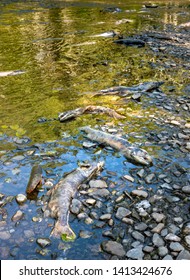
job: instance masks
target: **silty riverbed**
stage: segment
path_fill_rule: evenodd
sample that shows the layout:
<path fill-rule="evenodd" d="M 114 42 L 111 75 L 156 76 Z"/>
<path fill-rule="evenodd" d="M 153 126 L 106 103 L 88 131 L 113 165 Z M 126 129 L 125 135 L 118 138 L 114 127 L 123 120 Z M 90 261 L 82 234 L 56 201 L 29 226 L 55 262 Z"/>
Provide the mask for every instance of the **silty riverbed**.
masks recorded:
<path fill-rule="evenodd" d="M 147 259 L 151 260 L 164 259 L 190 259 L 190 113 L 190 84 L 189 80 L 190 58 L 190 40 L 188 23 L 190 12 L 189 1 L 157 1 L 158 7 L 145 7 L 143 1 L 97 1 L 15 1 L 7 1 L 0 2 L 0 137 L 1 141 L 0 162 L 0 259 Z M 104 168 L 99 174 L 80 186 L 70 205 L 69 223 L 77 238 L 71 242 L 50 236 L 55 220 L 47 215 L 46 206 L 49 199 L 47 192 L 65 175 L 83 163 L 104 161 Z M 152 156 L 153 164 L 146 166 L 130 162 L 121 152 L 86 139 L 80 127 L 88 126 L 126 139 L 133 145 L 145 150 Z M 116 119 L 106 114 L 84 114 L 63 123 L 58 120 L 59 113 L 91 105 L 108 107 L 127 118 Z M 43 185 L 35 199 L 26 199 L 26 189 L 32 167 L 36 164 L 40 164 L 43 170 Z M 163 82 L 157 87 L 146 90 L 145 85 L 150 82 Z M 110 94 L 102 94 L 101 90 L 120 86 Z M 134 89 L 128 93 L 122 94 L 122 86 Z M 135 90 L 140 83 L 142 89 Z"/>

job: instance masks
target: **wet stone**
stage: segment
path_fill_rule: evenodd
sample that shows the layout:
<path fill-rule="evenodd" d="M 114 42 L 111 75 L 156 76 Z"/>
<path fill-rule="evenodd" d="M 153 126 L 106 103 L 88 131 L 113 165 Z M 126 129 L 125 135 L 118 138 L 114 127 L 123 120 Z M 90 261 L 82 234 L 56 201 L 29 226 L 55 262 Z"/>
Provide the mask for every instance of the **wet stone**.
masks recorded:
<path fill-rule="evenodd" d="M 136 224 L 134 228 L 136 229 L 134 230 L 142 231 L 146 230 L 148 226 L 143 222 Z"/>
<path fill-rule="evenodd" d="M 0 239 L 4 240 L 8 240 L 11 236 L 11 234 L 7 231 L 0 231 Z"/>
<path fill-rule="evenodd" d="M 107 213 L 109 214 L 104 214 L 100 216 L 100 220 L 107 220 L 111 219 L 111 214 Z"/>
<path fill-rule="evenodd" d="M 184 232 L 182 233 L 186 235 L 190 234 L 190 222 L 188 223 L 184 226 L 182 230 Z"/>
<path fill-rule="evenodd" d="M 84 141 L 83 143 L 83 147 L 89 149 L 87 148 L 91 148 L 96 147 L 96 143 L 95 143 L 88 141 Z"/>
<path fill-rule="evenodd" d="M 151 184 L 154 178 L 155 178 L 155 174 L 153 173 L 151 174 L 149 174 L 149 175 L 145 177 L 145 182 L 149 184 Z"/>
<path fill-rule="evenodd" d="M 181 238 L 176 235 L 172 233 L 169 233 L 165 238 L 165 240 L 177 242 L 181 241 Z"/>
<path fill-rule="evenodd" d="M 124 175 L 123 178 L 131 182 L 134 182 L 134 178 L 129 175 Z"/>
<path fill-rule="evenodd" d="M 84 230 L 81 230 L 79 234 L 80 237 L 84 239 L 89 238 L 92 236 L 92 232 Z"/>
<path fill-rule="evenodd" d="M 88 191 L 88 195 L 94 197 L 94 198 L 99 197 L 105 198 L 109 197 L 110 193 L 107 189 L 104 188 L 100 189 L 94 188 L 90 188 Z"/>
<path fill-rule="evenodd" d="M 167 255 L 168 254 L 168 250 L 167 247 L 162 246 L 158 248 L 158 253 L 160 257 L 163 257 Z"/>
<path fill-rule="evenodd" d="M 179 260 L 187 259 L 190 260 L 190 252 L 189 252 L 186 250 L 182 250 L 178 255 L 176 259 Z"/>
<path fill-rule="evenodd" d="M 27 238 L 33 238 L 31 237 L 35 236 L 35 234 L 33 230 L 27 229 L 29 230 L 24 230 L 24 236 Z"/>
<path fill-rule="evenodd" d="M 128 251 L 126 255 L 128 258 L 135 260 L 142 260 L 144 256 L 143 249 L 142 251 L 143 246 L 141 245 L 139 245 L 139 246 L 135 248 Z"/>
<path fill-rule="evenodd" d="M 126 217 L 122 219 L 122 222 L 127 223 L 125 224 L 133 225 L 134 221 L 131 219 Z"/>
<path fill-rule="evenodd" d="M 156 222 L 160 223 L 165 217 L 165 215 L 163 214 L 158 213 L 154 212 L 153 211 L 152 216 Z"/>
<path fill-rule="evenodd" d="M 168 254 L 169 255 L 167 255 L 162 259 L 165 260 L 173 260 L 172 256 Z"/>
<path fill-rule="evenodd" d="M 152 233 L 160 233 L 164 227 L 165 225 L 162 223 L 160 223 L 150 231 L 154 232 Z"/>
<path fill-rule="evenodd" d="M 108 187 L 106 182 L 102 180 L 91 180 L 89 183 L 90 188 L 107 188 Z"/>
<path fill-rule="evenodd" d="M 146 191 L 140 190 L 133 190 L 131 193 L 132 195 L 144 198 L 147 198 L 148 197 L 148 193 Z"/>
<path fill-rule="evenodd" d="M 153 238 L 152 240 L 154 245 L 157 247 L 159 247 L 164 246 L 165 242 L 164 241 L 160 235 L 156 233 L 154 233 Z"/>
<path fill-rule="evenodd" d="M 12 221 L 16 222 L 17 221 L 21 219 L 23 219 L 21 218 L 25 215 L 24 214 L 21 210 L 19 210 L 12 216 L 11 220 L 12 218 Z"/>
<path fill-rule="evenodd" d="M 190 235 L 186 235 L 188 236 L 185 236 L 185 240 L 186 244 L 190 247 Z"/>
<path fill-rule="evenodd" d="M 95 199 L 89 198 L 85 200 L 86 203 L 90 205 L 95 205 L 96 201 Z"/>
<path fill-rule="evenodd" d="M 144 238 L 145 239 L 143 235 L 139 232 L 137 231 L 133 231 L 131 235 L 132 235 L 133 238 L 141 242 L 144 242 Z"/>
<path fill-rule="evenodd" d="M 37 241 L 37 243 L 40 247 L 44 248 L 50 245 L 51 244 L 51 240 L 48 238 L 37 238 L 36 243 Z"/>
<path fill-rule="evenodd" d="M 115 214 L 116 218 L 117 218 L 121 220 L 126 217 L 128 217 L 131 213 L 131 211 L 126 208 L 122 207 L 120 207 L 117 209 L 116 216 Z"/>
<path fill-rule="evenodd" d="M 184 186 L 182 189 L 182 191 L 186 194 L 190 194 L 190 186 Z"/>
<path fill-rule="evenodd" d="M 18 194 L 16 197 L 16 199 L 17 203 L 21 205 L 22 204 L 26 202 L 27 198 L 24 194 Z"/>
<path fill-rule="evenodd" d="M 177 252 L 179 252 L 185 249 L 184 248 L 179 242 L 171 242 L 169 246 L 170 250 Z"/>
<path fill-rule="evenodd" d="M 104 241 L 106 242 L 102 242 L 101 246 L 104 251 L 113 255 L 115 255 L 119 257 L 124 257 L 125 255 L 125 251 L 123 245 L 115 241 Z"/>
<path fill-rule="evenodd" d="M 21 155 L 17 155 L 19 156 L 15 156 L 11 159 L 15 161 L 20 161 L 24 159 L 25 157 Z"/>
<path fill-rule="evenodd" d="M 154 247 L 150 246 L 148 246 L 148 245 L 144 247 L 143 250 L 145 253 L 151 253 L 154 249 Z"/>

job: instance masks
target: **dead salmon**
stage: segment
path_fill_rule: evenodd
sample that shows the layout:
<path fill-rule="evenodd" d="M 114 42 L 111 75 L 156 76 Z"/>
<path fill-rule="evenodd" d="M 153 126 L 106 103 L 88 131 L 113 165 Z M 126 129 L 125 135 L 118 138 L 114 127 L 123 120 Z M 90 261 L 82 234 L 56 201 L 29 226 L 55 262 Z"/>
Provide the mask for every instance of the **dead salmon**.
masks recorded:
<path fill-rule="evenodd" d="M 98 106 L 88 105 L 90 106 L 75 108 L 77 109 L 67 111 L 60 114 L 59 113 L 58 119 L 62 122 L 75 118 L 83 114 L 90 114 L 88 113 L 97 114 L 101 114 L 103 113 L 108 115 L 116 119 L 123 119 L 126 117 L 122 115 L 121 115 L 114 110 L 110 108 L 102 106 Z"/>
<path fill-rule="evenodd" d="M 160 86 L 164 84 L 164 82 L 160 81 L 151 82 L 153 81 L 149 82 L 144 82 L 130 87 L 124 86 L 116 86 L 109 88 L 108 88 L 101 90 L 93 95 L 93 96 L 106 95 L 117 95 L 121 97 L 125 97 L 135 93 L 136 92 L 150 92 L 154 90 L 159 88 Z"/>
<path fill-rule="evenodd" d="M 63 240 L 72 241 L 76 236 L 69 224 L 69 210 L 71 201 L 80 185 L 85 182 L 89 180 L 103 168 L 104 162 L 97 163 L 87 164 L 82 165 L 68 174 L 62 179 L 50 190 L 48 194 L 50 194 L 50 199 L 48 205 L 50 212 L 51 217 L 57 219 L 57 220 L 51 233 L 54 237 L 61 237 Z"/>
<path fill-rule="evenodd" d="M 135 163 L 136 163 L 144 165 L 148 165 L 152 164 L 152 159 L 150 155 L 144 150 L 133 145 L 123 138 L 98 130 L 93 129 L 87 126 L 86 127 L 82 127 L 80 130 L 86 133 L 85 137 L 100 144 L 107 145 L 119 151 L 128 159 Z"/>
<path fill-rule="evenodd" d="M 26 189 L 26 193 L 29 194 L 30 194 L 35 190 L 41 186 L 42 182 L 42 167 L 39 165 L 34 165 L 32 168 L 28 184 Z"/>

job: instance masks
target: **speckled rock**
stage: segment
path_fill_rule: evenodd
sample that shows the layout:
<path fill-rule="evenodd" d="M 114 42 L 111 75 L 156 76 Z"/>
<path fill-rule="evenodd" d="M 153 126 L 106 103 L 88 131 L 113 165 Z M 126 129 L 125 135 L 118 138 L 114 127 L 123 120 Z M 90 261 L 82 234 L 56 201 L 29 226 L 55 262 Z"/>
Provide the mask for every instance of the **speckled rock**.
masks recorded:
<path fill-rule="evenodd" d="M 170 250 L 177 252 L 179 252 L 185 249 L 184 248 L 179 242 L 171 242 L 169 246 Z"/>
<path fill-rule="evenodd" d="M 165 215 L 161 213 L 153 212 L 152 215 L 153 219 L 158 223 L 160 223 L 165 217 Z"/>
<path fill-rule="evenodd" d="M 176 235 L 172 233 L 169 233 L 165 238 L 165 240 L 177 242 L 181 241 L 181 238 Z"/>
<path fill-rule="evenodd" d="M 163 257 L 167 255 L 168 254 L 168 250 L 167 247 L 162 246 L 158 248 L 158 253 L 160 257 Z"/>
<path fill-rule="evenodd" d="M 178 255 L 176 259 L 179 260 L 187 259 L 190 260 L 190 252 L 189 252 L 186 250 L 182 250 Z"/>

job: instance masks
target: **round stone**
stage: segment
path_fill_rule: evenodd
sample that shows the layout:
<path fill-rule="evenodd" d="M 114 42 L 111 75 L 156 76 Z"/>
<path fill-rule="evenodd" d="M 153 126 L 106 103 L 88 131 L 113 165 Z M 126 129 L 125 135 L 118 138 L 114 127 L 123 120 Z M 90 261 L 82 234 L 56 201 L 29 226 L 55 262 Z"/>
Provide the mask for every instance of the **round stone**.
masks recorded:
<path fill-rule="evenodd" d="M 148 197 L 148 193 L 146 191 L 140 190 L 133 190 L 131 193 L 132 195 L 140 197 L 147 198 Z"/>
<path fill-rule="evenodd" d="M 125 255 L 125 251 L 123 245 L 115 241 L 106 241 L 101 244 L 103 250 L 113 255 L 115 255 L 119 257 L 124 257 Z"/>
<path fill-rule="evenodd" d="M 116 216 L 115 214 L 116 218 L 117 218 L 121 220 L 126 217 L 130 215 L 131 213 L 131 211 L 126 208 L 122 207 L 120 207 L 117 209 Z"/>
<path fill-rule="evenodd" d="M 26 202 L 27 198 L 24 194 L 18 194 L 16 197 L 16 199 L 17 203 L 21 205 L 22 204 L 25 202 Z"/>

